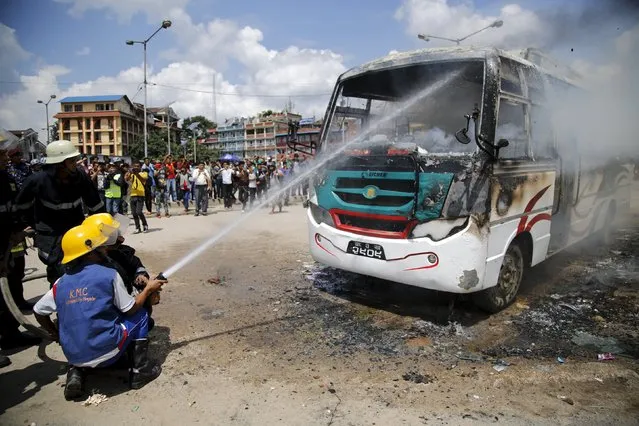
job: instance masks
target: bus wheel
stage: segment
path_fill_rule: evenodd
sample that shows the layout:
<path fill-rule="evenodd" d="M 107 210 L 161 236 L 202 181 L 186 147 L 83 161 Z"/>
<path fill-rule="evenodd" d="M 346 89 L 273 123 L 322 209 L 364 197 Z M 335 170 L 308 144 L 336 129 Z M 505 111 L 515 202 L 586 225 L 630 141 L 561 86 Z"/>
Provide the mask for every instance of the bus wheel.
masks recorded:
<path fill-rule="evenodd" d="M 496 313 L 502 310 L 511 304 L 515 299 L 520 287 L 525 267 L 525 263 L 523 253 L 519 244 L 515 241 L 507 250 L 503 260 L 498 279 L 497 285 L 477 293 L 473 295 L 474 303 L 483 310 L 492 313 Z"/>

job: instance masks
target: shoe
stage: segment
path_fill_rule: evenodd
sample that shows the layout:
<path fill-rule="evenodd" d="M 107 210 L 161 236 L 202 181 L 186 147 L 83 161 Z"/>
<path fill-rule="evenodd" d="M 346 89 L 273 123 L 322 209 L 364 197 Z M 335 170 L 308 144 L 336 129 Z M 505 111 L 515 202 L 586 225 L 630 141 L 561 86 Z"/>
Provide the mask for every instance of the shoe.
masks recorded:
<path fill-rule="evenodd" d="M 148 359 L 148 349 L 149 343 L 148 339 L 137 339 L 132 342 L 132 368 L 130 369 L 129 380 L 129 385 L 131 389 L 141 389 L 145 384 L 150 382 L 160 376 L 162 370 L 160 366 Z"/>
<path fill-rule="evenodd" d="M 148 227 L 144 227 L 142 232 L 145 233 L 149 232 L 148 231 Z"/>
<path fill-rule="evenodd" d="M 202 215 L 203 216 L 207 216 L 207 212 L 203 212 Z"/>
<path fill-rule="evenodd" d="M 2 355 L 0 355 L 0 368 L 3 368 L 9 366 L 11 363 L 11 361 L 9 357 Z"/>
<path fill-rule="evenodd" d="M 166 217 L 168 218 L 172 216 L 168 213 L 166 213 L 165 216 Z"/>
<path fill-rule="evenodd" d="M 16 332 L 10 335 L 3 336 L 0 340 L 0 349 L 4 350 L 8 350 L 38 345 L 41 343 L 42 339 L 38 337 L 16 331 Z"/>
<path fill-rule="evenodd" d="M 198 213 L 197 211 L 194 215 L 195 217 L 196 215 L 196 217 L 200 215 L 199 211 Z"/>
<path fill-rule="evenodd" d="M 84 392 L 83 387 L 84 383 L 84 376 L 81 368 L 70 366 L 67 373 L 66 385 L 64 391 L 64 396 L 67 401 L 73 400 L 81 397 Z"/>
<path fill-rule="evenodd" d="M 161 215 L 159 214 L 156 215 L 157 218 L 161 218 Z"/>
<path fill-rule="evenodd" d="M 133 233 L 134 234 L 138 234 L 142 232 L 138 227 Z"/>

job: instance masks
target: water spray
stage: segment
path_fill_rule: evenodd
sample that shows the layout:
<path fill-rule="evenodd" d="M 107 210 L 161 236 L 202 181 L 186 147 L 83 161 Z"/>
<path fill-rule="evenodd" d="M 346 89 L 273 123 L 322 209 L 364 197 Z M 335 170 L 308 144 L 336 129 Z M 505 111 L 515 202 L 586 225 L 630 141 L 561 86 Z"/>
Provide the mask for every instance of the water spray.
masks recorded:
<path fill-rule="evenodd" d="M 317 160 L 313 166 L 284 185 L 273 194 L 265 200 L 259 203 L 255 208 L 239 218 L 224 229 L 204 241 L 192 251 L 187 254 L 177 262 L 166 270 L 158 275 L 157 279 L 167 279 L 200 255 L 208 248 L 216 243 L 227 234 L 245 221 L 255 213 L 272 202 L 292 188 L 297 186 L 314 174 L 322 167 L 332 160 L 340 155 L 352 145 L 362 142 L 374 131 L 380 126 L 394 120 L 400 115 L 420 101 L 424 98 L 438 91 L 446 85 L 452 80 L 460 75 L 462 71 L 456 71 L 445 78 L 429 85 L 420 91 L 408 100 L 404 104 L 391 114 L 382 118 L 359 135 L 352 140 L 342 145 L 328 156 Z"/>

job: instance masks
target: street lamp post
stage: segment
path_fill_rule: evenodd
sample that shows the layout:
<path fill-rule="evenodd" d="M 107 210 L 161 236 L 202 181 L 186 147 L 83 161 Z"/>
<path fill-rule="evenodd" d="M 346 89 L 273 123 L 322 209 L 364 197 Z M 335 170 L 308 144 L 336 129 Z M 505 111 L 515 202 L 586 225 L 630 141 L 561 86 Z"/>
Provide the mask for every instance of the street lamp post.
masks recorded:
<path fill-rule="evenodd" d="M 489 25 L 479 30 L 467 35 L 464 37 L 457 39 L 453 39 L 449 38 L 430 35 L 422 34 L 418 34 L 417 37 L 422 40 L 426 42 L 430 41 L 430 39 L 436 39 L 454 42 L 458 45 L 463 41 L 474 35 L 475 35 L 487 29 L 492 28 L 500 28 L 503 24 L 503 20 L 497 20 Z"/>
<path fill-rule="evenodd" d="M 50 130 L 49 119 L 48 106 L 51 101 L 51 100 L 56 99 L 56 95 L 52 94 L 47 102 L 43 102 L 42 100 L 37 100 L 37 103 L 42 104 L 45 106 L 46 119 L 47 127 L 47 146 L 50 142 L 50 133 L 49 128 Z"/>
<path fill-rule="evenodd" d="M 147 45 L 150 40 L 162 29 L 168 29 L 172 24 L 171 20 L 164 20 L 161 25 L 153 34 L 143 41 L 129 40 L 125 41 L 127 45 L 142 44 L 144 53 L 144 83 L 143 81 L 144 89 L 144 103 L 143 107 L 144 111 L 144 153 L 145 157 L 148 157 L 148 142 L 147 119 Z"/>

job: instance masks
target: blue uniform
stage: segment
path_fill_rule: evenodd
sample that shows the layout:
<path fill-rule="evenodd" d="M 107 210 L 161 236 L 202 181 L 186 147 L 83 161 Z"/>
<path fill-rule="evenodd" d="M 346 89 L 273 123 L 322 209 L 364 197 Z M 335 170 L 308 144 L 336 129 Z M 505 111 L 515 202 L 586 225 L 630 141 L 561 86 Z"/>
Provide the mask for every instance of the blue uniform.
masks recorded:
<path fill-rule="evenodd" d="M 58 313 L 60 344 L 69 363 L 76 366 L 101 367 L 114 363 L 124 351 L 131 340 L 148 337 L 148 314 L 143 308 L 129 316 L 124 313 L 133 307 L 134 299 L 127 294 L 122 279 L 115 270 L 98 264 L 89 264 L 68 272 L 55 283 L 51 291 L 55 304 L 55 309 Z"/>

